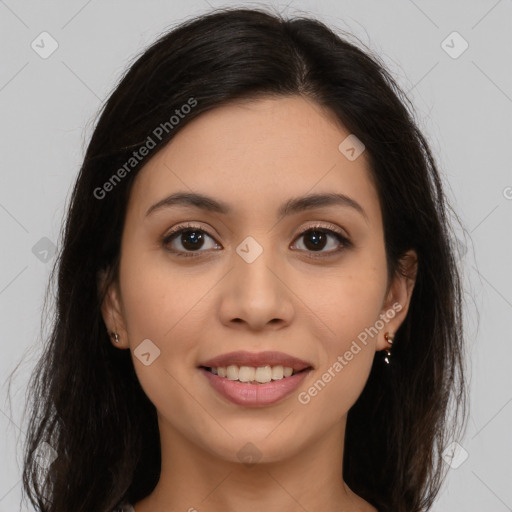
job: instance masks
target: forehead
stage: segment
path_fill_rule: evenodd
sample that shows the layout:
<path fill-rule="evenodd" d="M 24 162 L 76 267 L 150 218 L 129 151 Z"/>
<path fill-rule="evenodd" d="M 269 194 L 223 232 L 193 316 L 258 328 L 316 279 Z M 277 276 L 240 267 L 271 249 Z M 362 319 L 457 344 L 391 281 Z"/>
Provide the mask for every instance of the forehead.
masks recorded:
<path fill-rule="evenodd" d="M 277 98 L 268 98 L 232 103 L 203 113 L 178 132 L 172 140 L 142 168 L 135 181 L 132 200 L 140 209 L 140 213 L 156 201 L 175 190 L 200 192 L 220 199 L 233 205 L 233 211 L 242 216 L 267 211 L 285 198 L 324 192 L 337 192 L 345 194 L 366 205 L 366 209 L 375 208 L 378 198 L 370 174 L 365 153 L 351 162 L 339 149 L 339 145 L 351 134 L 331 114 L 312 101 L 298 96 Z"/>

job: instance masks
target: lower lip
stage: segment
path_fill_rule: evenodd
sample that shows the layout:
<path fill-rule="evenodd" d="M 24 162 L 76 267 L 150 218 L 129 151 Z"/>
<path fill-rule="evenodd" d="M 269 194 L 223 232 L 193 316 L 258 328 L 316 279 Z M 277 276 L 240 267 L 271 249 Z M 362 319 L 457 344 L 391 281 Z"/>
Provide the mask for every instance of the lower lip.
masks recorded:
<path fill-rule="evenodd" d="M 220 377 L 201 367 L 200 370 L 205 376 L 213 388 L 222 396 L 232 402 L 238 405 L 253 407 L 264 406 L 276 403 L 295 391 L 312 369 L 305 370 L 289 377 L 263 384 L 251 384 L 230 380 L 224 377 Z"/>

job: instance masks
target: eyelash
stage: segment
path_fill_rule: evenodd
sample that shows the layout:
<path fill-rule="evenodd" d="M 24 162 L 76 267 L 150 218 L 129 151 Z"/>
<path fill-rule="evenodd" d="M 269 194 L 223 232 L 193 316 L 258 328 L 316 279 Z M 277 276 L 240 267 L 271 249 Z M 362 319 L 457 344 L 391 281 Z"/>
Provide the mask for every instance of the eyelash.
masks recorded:
<path fill-rule="evenodd" d="M 328 228 L 322 225 L 316 224 L 309 227 L 301 232 L 294 240 L 298 240 L 306 234 L 310 232 L 314 231 L 333 236 L 340 242 L 341 246 L 340 248 L 326 252 L 319 251 L 316 255 L 314 251 L 305 251 L 313 254 L 306 256 L 312 259 L 323 258 L 333 256 L 348 248 L 352 247 L 352 242 L 338 230 Z M 205 251 L 178 251 L 167 247 L 170 242 L 184 232 L 189 231 L 200 231 L 213 239 L 215 238 L 199 226 L 194 224 L 185 224 L 177 227 L 163 237 L 162 243 L 168 251 L 180 257 L 199 257 L 196 253 L 207 252 Z"/>

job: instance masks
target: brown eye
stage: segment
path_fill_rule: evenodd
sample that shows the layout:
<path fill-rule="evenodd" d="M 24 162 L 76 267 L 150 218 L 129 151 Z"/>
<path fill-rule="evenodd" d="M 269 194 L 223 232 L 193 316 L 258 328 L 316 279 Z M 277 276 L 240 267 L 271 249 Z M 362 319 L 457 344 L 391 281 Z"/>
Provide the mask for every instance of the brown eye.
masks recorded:
<path fill-rule="evenodd" d="M 205 237 L 204 232 L 197 230 L 187 230 L 181 232 L 179 240 L 183 247 L 187 250 L 191 250 L 193 251 L 199 249 L 204 245 Z"/>
<path fill-rule="evenodd" d="M 164 237 L 163 242 L 164 246 L 174 253 L 180 256 L 195 256 L 191 254 L 186 253 L 205 252 L 205 245 L 207 245 L 208 239 L 214 240 L 206 231 L 196 226 L 184 226 L 173 231 Z M 219 247 L 217 243 L 212 245 Z M 212 247 L 206 247 L 207 250 Z"/>
<path fill-rule="evenodd" d="M 302 250 L 309 252 L 318 253 L 321 255 L 330 255 L 338 252 L 352 245 L 349 240 L 339 232 L 329 229 L 321 227 L 312 227 L 302 232 L 297 239 L 304 239 Z"/>
<path fill-rule="evenodd" d="M 215 239 L 199 226 L 191 225 L 187 225 L 176 228 L 163 238 L 162 242 L 165 248 L 178 256 L 191 257 L 198 256 L 202 253 L 206 252 L 210 249 L 218 249 L 222 247 L 216 243 Z M 311 253 L 311 257 L 327 257 L 338 253 L 342 250 L 351 246 L 351 242 L 342 234 L 334 230 L 319 226 L 313 226 L 302 232 L 297 238 L 297 240 L 303 239 L 302 245 L 299 249 L 307 253 Z"/>

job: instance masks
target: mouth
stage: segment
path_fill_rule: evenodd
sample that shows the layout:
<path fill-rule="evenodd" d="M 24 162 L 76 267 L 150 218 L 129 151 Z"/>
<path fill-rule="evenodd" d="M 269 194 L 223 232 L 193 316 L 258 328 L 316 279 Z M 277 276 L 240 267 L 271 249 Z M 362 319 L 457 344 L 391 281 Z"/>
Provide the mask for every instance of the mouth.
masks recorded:
<path fill-rule="evenodd" d="M 285 353 L 273 351 L 267 351 L 256 353 L 245 351 L 238 351 L 221 355 L 200 363 L 198 370 L 202 373 L 213 390 L 221 397 L 239 406 L 250 407 L 262 407 L 277 403 L 293 393 L 314 368 L 311 363 Z"/>
<path fill-rule="evenodd" d="M 311 371 L 313 367 L 309 367 L 296 371 L 288 367 L 287 373 L 292 373 L 288 376 L 284 376 L 284 368 L 282 368 L 283 375 L 280 379 L 281 372 L 280 368 L 272 367 L 276 373 L 276 378 L 268 381 L 268 368 L 263 379 L 260 374 L 252 376 L 244 374 L 244 367 L 241 367 L 237 380 L 234 365 L 226 367 L 226 377 L 219 376 L 219 369 L 222 374 L 222 367 L 199 367 L 199 371 L 203 374 L 209 384 L 219 397 L 235 405 L 245 407 L 266 407 L 277 403 L 292 395 L 303 382 Z M 248 379 L 244 381 L 238 380 L 239 378 Z M 256 379 L 264 380 L 267 382 L 261 382 Z M 213 373 L 217 369 L 217 374 Z"/>

